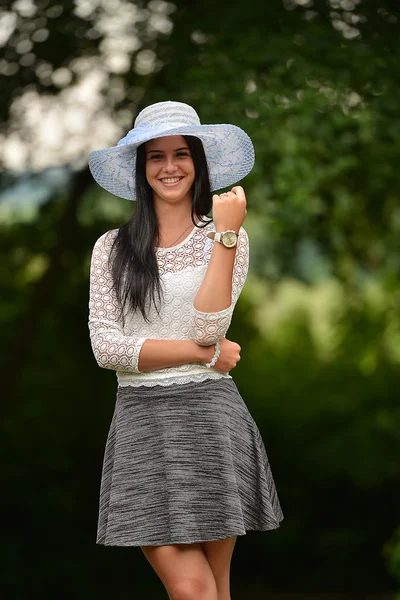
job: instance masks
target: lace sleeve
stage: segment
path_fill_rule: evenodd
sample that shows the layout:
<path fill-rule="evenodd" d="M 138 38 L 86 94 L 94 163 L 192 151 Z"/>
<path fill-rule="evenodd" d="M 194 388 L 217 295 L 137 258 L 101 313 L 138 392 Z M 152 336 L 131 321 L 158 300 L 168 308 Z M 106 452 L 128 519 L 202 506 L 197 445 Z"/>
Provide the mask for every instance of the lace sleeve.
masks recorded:
<path fill-rule="evenodd" d="M 249 258 L 249 245 L 247 233 L 242 227 L 239 232 L 239 237 L 235 257 L 232 280 L 232 294 L 231 305 L 227 308 L 217 312 L 207 313 L 199 311 L 193 307 L 193 338 L 199 345 L 210 345 L 225 336 L 231 322 L 233 311 L 246 279 L 248 270 Z"/>
<path fill-rule="evenodd" d="M 146 338 L 137 338 L 124 335 L 120 319 L 120 307 L 113 289 L 112 278 L 108 265 L 108 259 L 112 244 L 113 237 L 110 232 L 100 237 L 95 244 L 92 256 L 90 273 L 89 328 L 91 343 L 94 355 L 99 366 L 103 368 L 119 371 L 139 373 L 138 365 L 140 350 Z"/>

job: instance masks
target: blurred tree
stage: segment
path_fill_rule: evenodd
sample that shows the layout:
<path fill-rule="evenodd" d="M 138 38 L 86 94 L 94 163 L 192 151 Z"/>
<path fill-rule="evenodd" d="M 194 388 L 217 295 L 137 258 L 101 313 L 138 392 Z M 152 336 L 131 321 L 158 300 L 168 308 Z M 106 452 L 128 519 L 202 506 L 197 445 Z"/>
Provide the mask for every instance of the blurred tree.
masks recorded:
<path fill-rule="evenodd" d="M 247 223 L 258 243 L 252 264 L 262 276 L 277 280 L 285 272 L 305 280 L 312 281 L 331 272 L 348 282 L 350 288 L 358 288 L 371 273 L 381 276 L 389 286 L 396 285 L 400 256 L 399 173 L 398 169 L 400 125 L 396 116 L 400 104 L 399 77 L 399 4 L 395 2 L 348 1 L 334 0 L 320 2 L 285 0 L 283 11 L 281 2 L 258 3 L 249 7 L 237 2 L 228 9 L 223 2 L 190 3 L 187 10 L 179 10 L 174 19 L 175 26 L 167 45 L 162 46 L 161 61 L 167 65 L 156 75 L 156 84 L 150 87 L 143 100 L 144 104 L 172 97 L 195 104 L 204 122 L 233 122 L 243 127 L 253 139 L 256 149 L 256 166 L 247 179 L 251 195 L 248 203 L 253 210 Z"/>

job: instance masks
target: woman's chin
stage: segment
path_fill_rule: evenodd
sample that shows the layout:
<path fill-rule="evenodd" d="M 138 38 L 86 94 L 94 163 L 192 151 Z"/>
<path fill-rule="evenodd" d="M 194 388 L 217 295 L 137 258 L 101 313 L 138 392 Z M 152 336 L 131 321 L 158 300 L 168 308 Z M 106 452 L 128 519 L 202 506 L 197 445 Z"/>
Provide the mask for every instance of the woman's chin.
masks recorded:
<path fill-rule="evenodd" d="M 180 204 L 184 202 L 188 202 L 191 203 L 192 199 L 192 195 L 190 190 L 180 191 L 170 189 L 172 190 L 163 190 L 157 193 L 155 193 L 155 197 L 163 201 L 168 202 L 172 204 Z"/>

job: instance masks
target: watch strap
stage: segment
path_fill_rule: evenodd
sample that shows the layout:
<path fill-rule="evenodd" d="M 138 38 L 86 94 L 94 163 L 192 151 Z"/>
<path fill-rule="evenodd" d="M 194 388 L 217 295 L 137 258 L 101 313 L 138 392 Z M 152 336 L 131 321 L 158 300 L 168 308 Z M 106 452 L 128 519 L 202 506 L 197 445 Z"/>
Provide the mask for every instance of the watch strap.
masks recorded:
<path fill-rule="evenodd" d="M 215 232 L 214 237 L 215 238 L 213 238 L 215 242 L 223 243 L 222 242 L 221 237 L 223 232 Z"/>
<path fill-rule="evenodd" d="M 207 236 L 215 242 L 222 243 L 222 235 L 227 231 L 217 232 L 212 231 L 207 233 Z M 226 230 L 229 231 L 234 231 L 232 230 Z M 239 235 L 236 233 L 235 231 L 236 235 Z"/>

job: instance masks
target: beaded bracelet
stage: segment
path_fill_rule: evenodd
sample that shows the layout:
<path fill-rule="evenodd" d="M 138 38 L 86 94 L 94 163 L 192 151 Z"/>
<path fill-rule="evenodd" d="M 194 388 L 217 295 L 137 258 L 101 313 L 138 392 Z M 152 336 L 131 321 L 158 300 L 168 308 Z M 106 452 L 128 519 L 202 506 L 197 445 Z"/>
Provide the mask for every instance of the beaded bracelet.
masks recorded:
<path fill-rule="evenodd" d="M 212 359 L 209 363 L 205 363 L 206 368 L 210 368 L 214 367 L 219 357 L 220 353 L 220 341 L 218 340 L 215 344 L 215 351 L 214 355 Z"/>

